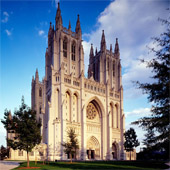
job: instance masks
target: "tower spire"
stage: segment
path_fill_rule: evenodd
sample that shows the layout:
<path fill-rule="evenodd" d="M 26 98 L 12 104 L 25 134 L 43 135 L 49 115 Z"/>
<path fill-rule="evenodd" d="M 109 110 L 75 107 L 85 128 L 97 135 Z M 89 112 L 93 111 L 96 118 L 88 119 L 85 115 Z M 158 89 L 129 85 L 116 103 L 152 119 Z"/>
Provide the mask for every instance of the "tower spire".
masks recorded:
<path fill-rule="evenodd" d="M 38 69 L 36 69 L 35 80 L 38 81 L 39 81 L 39 78 Z"/>
<path fill-rule="evenodd" d="M 102 30 L 102 34 L 101 43 L 101 47 L 100 48 L 103 53 L 106 49 L 106 44 L 105 37 L 104 30 Z"/>
<path fill-rule="evenodd" d="M 110 44 L 110 51 L 112 54 L 112 44 Z"/>
<path fill-rule="evenodd" d="M 56 29 L 60 29 L 62 26 L 62 20 L 60 7 L 60 3 L 58 3 L 58 5 L 55 21 L 56 19 Z"/>
<path fill-rule="evenodd" d="M 81 37 L 81 28 L 80 24 L 79 13 L 78 15 L 77 22 L 76 23 L 76 27 L 75 31 L 77 35 Z"/>
<path fill-rule="evenodd" d="M 50 25 L 48 33 L 48 47 L 50 50 L 50 45 L 52 41 L 53 34 L 53 30 L 54 31 L 52 27 L 52 23 L 50 21 Z"/>
<path fill-rule="evenodd" d="M 50 36 L 52 31 L 52 26 L 51 25 L 52 23 L 50 21 L 49 33 L 48 31 L 48 36 Z"/>
<path fill-rule="evenodd" d="M 116 38 L 115 49 L 114 50 L 115 54 L 118 54 L 119 53 L 119 49 L 118 38 Z"/>
<path fill-rule="evenodd" d="M 93 75 L 93 67 L 94 59 L 94 55 L 93 44 L 91 44 L 90 52 L 89 59 L 88 73 L 88 78 L 92 77 Z"/>
<path fill-rule="evenodd" d="M 32 85 L 34 82 L 34 76 L 32 76 Z"/>
<path fill-rule="evenodd" d="M 93 45 L 94 44 L 91 44 L 90 55 L 91 56 L 93 57 L 94 56 Z"/>
<path fill-rule="evenodd" d="M 71 30 L 71 23 L 69 19 L 69 24 L 68 29 Z"/>

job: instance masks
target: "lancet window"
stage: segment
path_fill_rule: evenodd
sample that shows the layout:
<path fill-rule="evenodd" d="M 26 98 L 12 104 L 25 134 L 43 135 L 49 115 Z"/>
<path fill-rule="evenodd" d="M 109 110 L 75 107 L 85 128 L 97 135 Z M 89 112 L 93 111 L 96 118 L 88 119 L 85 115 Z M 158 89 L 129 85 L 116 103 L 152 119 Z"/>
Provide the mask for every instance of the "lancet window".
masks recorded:
<path fill-rule="evenodd" d="M 74 41 L 72 44 L 72 49 L 71 47 L 72 53 L 72 60 L 75 61 L 75 50 L 76 46 Z"/>
<path fill-rule="evenodd" d="M 67 38 L 65 37 L 63 41 L 63 56 L 67 58 Z"/>
<path fill-rule="evenodd" d="M 42 97 L 42 90 L 40 86 L 39 91 L 39 97 Z"/>
<path fill-rule="evenodd" d="M 113 61 L 113 77 L 115 77 L 115 61 Z"/>

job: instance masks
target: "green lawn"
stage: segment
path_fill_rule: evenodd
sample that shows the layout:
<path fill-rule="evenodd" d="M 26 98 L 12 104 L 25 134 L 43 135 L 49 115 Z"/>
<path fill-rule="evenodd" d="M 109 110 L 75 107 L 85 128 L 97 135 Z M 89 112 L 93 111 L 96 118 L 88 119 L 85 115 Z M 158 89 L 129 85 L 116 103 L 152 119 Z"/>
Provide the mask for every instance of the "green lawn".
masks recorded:
<path fill-rule="evenodd" d="M 42 162 L 37 163 L 37 165 L 36 166 L 34 162 L 30 162 L 30 166 L 35 167 L 42 167 L 36 170 L 54 170 L 52 169 L 59 170 L 81 170 L 94 169 L 98 170 L 99 169 L 104 170 L 111 169 L 115 170 L 122 169 L 127 170 L 131 169 L 142 170 L 157 170 L 168 169 L 168 166 L 164 164 L 166 162 L 156 161 L 107 161 L 109 162 L 105 161 L 96 162 L 98 161 L 95 161 L 91 162 L 73 162 L 72 164 L 69 162 L 50 162 L 49 164 L 43 165 L 42 166 Z M 19 168 L 23 167 L 26 167 L 26 162 L 23 162 L 19 167 Z M 19 169 L 18 168 L 14 168 L 17 169 Z"/>

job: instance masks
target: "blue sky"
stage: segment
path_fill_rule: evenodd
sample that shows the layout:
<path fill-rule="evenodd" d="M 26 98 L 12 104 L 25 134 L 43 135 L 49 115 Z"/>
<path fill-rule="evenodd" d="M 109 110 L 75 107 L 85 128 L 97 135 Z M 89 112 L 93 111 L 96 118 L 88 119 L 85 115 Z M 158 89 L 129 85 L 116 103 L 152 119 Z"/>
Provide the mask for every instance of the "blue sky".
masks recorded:
<path fill-rule="evenodd" d="M 112 43 L 114 49 L 115 39 L 119 37 L 120 53 L 123 70 L 122 74 L 124 91 L 124 110 L 126 117 L 126 128 L 131 127 L 130 122 L 134 121 L 140 117 L 150 114 L 149 110 L 151 106 L 147 101 L 147 96 L 142 94 L 141 90 L 135 89 L 134 85 L 132 81 L 137 80 L 144 82 L 151 82 L 151 72 L 144 64 L 140 64 L 139 59 L 144 58 L 148 60 L 154 57 L 150 52 L 148 55 L 148 50 L 145 46 L 156 47 L 156 45 L 152 43 L 151 37 L 155 36 L 159 36 L 161 32 L 165 29 L 158 21 L 158 17 L 163 18 L 168 18 L 168 13 L 166 9 L 169 5 L 168 0 L 137 0 L 93 1 L 63 1 L 61 0 L 60 3 L 63 22 L 63 27 L 67 27 L 70 19 L 72 30 L 75 30 L 75 26 L 77 18 L 77 14 L 80 14 L 80 19 L 83 37 L 83 43 L 85 55 L 85 70 L 87 72 L 89 49 L 91 43 L 99 49 L 102 30 L 105 29 L 106 42 L 108 49 Z M 9 109 L 13 112 L 16 107 L 18 108 L 21 102 L 22 95 L 24 95 L 26 103 L 30 106 L 31 102 L 31 83 L 32 77 L 35 73 L 36 68 L 38 68 L 40 80 L 45 74 L 45 52 L 47 45 L 47 38 L 50 20 L 54 25 L 57 3 L 58 1 L 51 0 L 35 1 L 24 1 L 1 1 L 1 11 L 0 22 L 1 26 L 0 65 L 0 119 L 2 119 L 5 108 Z M 6 133 L 3 127 L 2 123 L 0 123 L 0 144 L 5 145 L 5 137 Z M 142 140 L 144 132 L 139 127 L 135 126 L 136 131 L 139 139 Z"/>

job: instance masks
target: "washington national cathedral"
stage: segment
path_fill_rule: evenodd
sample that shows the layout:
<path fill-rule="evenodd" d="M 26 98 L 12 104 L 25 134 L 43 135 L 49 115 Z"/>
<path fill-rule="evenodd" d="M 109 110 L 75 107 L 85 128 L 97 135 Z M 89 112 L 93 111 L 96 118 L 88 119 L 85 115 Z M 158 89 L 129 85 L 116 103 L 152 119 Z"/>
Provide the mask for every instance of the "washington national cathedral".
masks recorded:
<path fill-rule="evenodd" d="M 124 141 L 123 134 L 125 130 L 125 118 L 123 110 L 123 93 L 120 58 L 118 39 L 116 38 L 114 49 L 110 44 L 110 50 L 106 49 L 106 43 L 104 29 L 101 34 L 100 50 L 94 49 L 92 44 L 91 47 L 89 56 L 88 77 L 84 77 L 84 54 L 82 42 L 82 33 L 79 14 L 78 16 L 76 24 L 75 32 L 72 31 L 70 22 L 67 29 L 62 23 L 62 17 L 59 3 L 55 19 L 55 24 L 50 23 L 48 34 L 48 46 L 45 55 L 45 76 L 41 82 L 39 78 L 38 70 L 36 70 L 35 76 L 32 80 L 32 93 L 31 91 L 32 109 L 36 109 L 37 115 L 37 119 L 42 119 L 42 127 L 41 131 L 42 137 L 42 143 L 46 144 L 47 148 L 47 157 L 51 160 L 64 160 L 69 159 L 69 155 L 65 154 L 63 146 L 60 144 L 67 141 L 67 130 L 71 127 L 75 129 L 79 143 L 79 149 L 76 156 L 76 159 L 81 160 L 87 160 L 91 159 L 100 160 L 120 160 L 127 159 L 123 144 Z"/>

